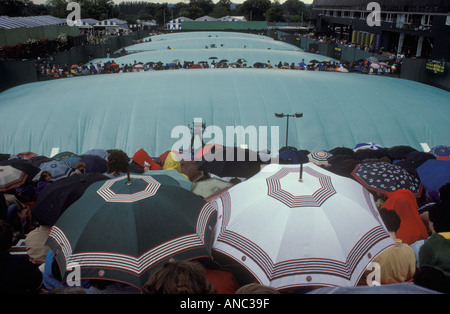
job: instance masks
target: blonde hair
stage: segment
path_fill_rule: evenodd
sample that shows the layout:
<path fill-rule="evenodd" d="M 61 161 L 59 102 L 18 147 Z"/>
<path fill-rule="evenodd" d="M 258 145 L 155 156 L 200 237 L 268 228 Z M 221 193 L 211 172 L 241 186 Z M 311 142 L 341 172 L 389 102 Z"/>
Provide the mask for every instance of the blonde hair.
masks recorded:
<path fill-rule="evenodd" d="M 207 279 L 205 268 L 200 263 L 191 261 L 171 261 L 166 263 L 163 267 L 154 272 L 149 280 L 148 284 L 145 288 L 145 291 L 149 294 L 213 294 L 216 292 L 214 287 Z"/>

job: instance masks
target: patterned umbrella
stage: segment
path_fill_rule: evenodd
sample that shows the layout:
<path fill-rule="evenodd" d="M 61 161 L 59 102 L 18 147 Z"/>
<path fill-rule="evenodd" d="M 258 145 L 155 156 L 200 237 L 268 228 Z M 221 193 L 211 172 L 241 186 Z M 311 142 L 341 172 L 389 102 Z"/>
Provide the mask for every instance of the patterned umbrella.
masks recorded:
<path fill-rule="evenodd" d="M 336 175 L 312 163 L 303 165 L 302 181 L 299 182 L 300 167 L 296 165 L 283 165 L 271 164 L 262 169 L 257 175 L 233 187 L 210 203 L 218 209 L 217 234 L 213 246 L 213 250 L 232 259 L 250 272 L 260 283 L 279 289 L 302 286 L 355 286 L 373 258 L 393 243 L 382 223 L 372 197 L 369 192 L 354 180 Z"/>
<path fill-rule="evenodd" d="M 430 151 L 430 153 L 434 155 L 436 157 L 450 157 L 450 146 L 440 145 L 433 147 Z"/>
<path fill-rule="evenodd" d="M 366 188 L 373 191 L 383 193 L 394 192 L 399 189 L 408 189 L 418 198 L 421 194 L 423 187 L 418 177 L 412 174 L 402 167 L 385 162 L 370 162 L 368 163 L 364 163 L 358 164 L 352 172 L 352 176 Z"/>
<path fill-rule="evenodd" d="M 163 175 L 131 175 L 129 181 L 126 175 L 113 179 L 94 183 L 87 188 L 82 197 L 66 209 L 51 230 L 47 244 L 55 255 L 61 270 L 63 280 L 67 280 L 66 267 L 70 269 L 70 265 L 80 266 L 80 278 L 106 279 L 125 283 L 142 289 L 148 281 L 152 273 L 170 259 L 187 260 L 206 256 L 210 256 L 213 228 L 216 221 L 216 213 L 213 207 L 205 202 L 202 198 L 183 188 L 173 178 Z"/>
<path fill-rule="evenodd" d="M 28 177 L 24 172 L 17 169 L 9 165 L 3 165 L 5 166 L 0 166 L 0 192 L 4 192 L 8 190 L 19 186 L 25 183 Z"/>
<path fill-rule="evenodd" d="M 41 170 L 50 172 L 52 181 L 55 181 L 63 178 L 68 177 L 72 170 L 72 168 L 67 164 L 63 161 L 53 160 L 55 161 L 46 162 L 41 164 L 40 167 Z"/>
<path fill-rule="evenodd" d="M 310 162 L 312 162 L 317 165 L 322 166 L 328 166 L 329 164 L 327 159 L 333 155 L 328 152 L 324 151 L 314 151 L 307 155 L 307 158 L 308 156 Z"/>
<path fill-rule="evenodd" d="M 354 151 L 356 151 L 360 149 L 368 149 L 377 150 L 375 149 L 384 148 L 381 145 L 373 143 L 374 142 L 368 142 L 366 143 L 360 143 L 355 146 Z"/>

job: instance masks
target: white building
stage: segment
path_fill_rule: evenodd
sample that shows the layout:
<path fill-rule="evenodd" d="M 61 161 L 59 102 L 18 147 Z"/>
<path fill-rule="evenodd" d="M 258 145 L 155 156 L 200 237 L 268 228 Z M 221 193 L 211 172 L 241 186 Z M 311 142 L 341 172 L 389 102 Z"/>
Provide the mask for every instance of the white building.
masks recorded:
<path fill-rule="evenodd" d="M 181 22 L 184 21 L 193 21 L 192 19 L 185 17 L 179 17 L 177 18 L 172 20 L 167 23 L 166 24 L 166 28 L 169 29 L 173 29 L 177 30 L 181 29 Z"/>
<path fill-rule="evenodd" d="M 225 16 L 218 19 L 220 21 L 247 21 L 244 16 Z"/>

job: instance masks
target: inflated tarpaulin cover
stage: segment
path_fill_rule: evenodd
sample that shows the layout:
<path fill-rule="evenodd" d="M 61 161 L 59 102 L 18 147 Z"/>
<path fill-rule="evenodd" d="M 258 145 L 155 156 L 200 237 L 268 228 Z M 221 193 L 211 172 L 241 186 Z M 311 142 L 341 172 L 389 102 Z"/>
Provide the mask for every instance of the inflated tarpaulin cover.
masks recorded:
<path fill-rule="evenodd" d="M 286 118 L 281 119 L 274 116 L 275 112 L 291 114 L 302 111 L 303 118 L 289 118 L 289 146 L 310 150 L 326 150 L 341 146 L 352 147 L 361 142 L 374 142 L 383 146 L 408 145 L 422 151 L 420 143 L 426 143 L 431 147 L 450 144 L 450 106 L 450 93 L 434 87 L 403 79 L 346 73 L 266 69 L 200 69 L 196 70 L 173 70 L 86 76 L 33 83 L 14 87 L 0 94 L 0 153 L 15 153 L 29 151 L 48 156 L 53 148 L 81 154 L 90 149 L 121 149 L 131 156 L 142 147 L 152 156 L 157 156 L 170 149 L 182 136 L 171 138 L 173 127 L 193 125 L 194 118 L 200 118 L 208 126 L 219 126 L 226 140 L 226 126 L 263 126 L 267 127 L 267 141 L 270 150 L 270 126 L 278 126 L 280 147 L 285 145 Z"/>

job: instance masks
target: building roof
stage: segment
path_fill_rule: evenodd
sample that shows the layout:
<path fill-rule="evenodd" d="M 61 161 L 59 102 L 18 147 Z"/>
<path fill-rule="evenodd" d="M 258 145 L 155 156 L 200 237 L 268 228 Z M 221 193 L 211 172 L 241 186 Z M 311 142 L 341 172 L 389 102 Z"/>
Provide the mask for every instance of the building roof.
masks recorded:
<path fill-rule="evenodd" d="M 194 20 L 197 21 L 218 21 L 218 19 L 213 17 L 207 16 L 204 16 L 200 17 Z"/>
<path fill-rule="evenodd" d="M 12 29 L 22 27 L 28 27 L 26 28 L 42 26 L 57 25 L 63 25 L 67 23 L 66 19 L 57 18 L 49 15 L 43 16 L 36 16 L 18 17 L 0 16 L 0 28 L 8 29 Z"/>

